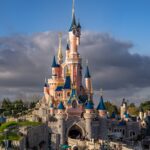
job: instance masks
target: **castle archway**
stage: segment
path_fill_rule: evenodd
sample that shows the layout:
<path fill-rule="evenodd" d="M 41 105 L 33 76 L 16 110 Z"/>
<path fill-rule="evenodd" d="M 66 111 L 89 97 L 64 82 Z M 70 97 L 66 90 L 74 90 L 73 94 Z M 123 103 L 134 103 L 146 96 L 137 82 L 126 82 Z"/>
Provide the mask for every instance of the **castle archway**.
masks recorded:
<path fill-rule="evenodd" d="M 77 125 L 76 124 L 74 125 L 69 129 L 68 133 L 68 137 L 74 139 L 79 139 L 83 137 L 83 132 L 81 128 Z"/>
<path fill-rule="evenodd" d="M 78 150 L 78 148 L 75 144 L 72 148 L 74 150 Z"/>

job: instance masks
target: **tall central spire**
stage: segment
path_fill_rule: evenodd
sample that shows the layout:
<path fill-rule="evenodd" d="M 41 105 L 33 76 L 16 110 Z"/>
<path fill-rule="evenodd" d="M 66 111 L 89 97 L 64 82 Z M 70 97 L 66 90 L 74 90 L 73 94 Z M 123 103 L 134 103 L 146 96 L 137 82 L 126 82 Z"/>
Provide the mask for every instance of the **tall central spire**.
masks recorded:
<path fill-rule="evenodd" d="M 72 20 L 75 14 L 75 9 L 74 0 L 73 0 L 72 5 Z"/>
<path fill-rule="evenodd" d="M 72 31 L 73 28 L 76 28 L 76 24 L 75 13 L 75 1 L 73 0 L 72 3 L 72 23 L 70 28 L 69 31 Z"/>

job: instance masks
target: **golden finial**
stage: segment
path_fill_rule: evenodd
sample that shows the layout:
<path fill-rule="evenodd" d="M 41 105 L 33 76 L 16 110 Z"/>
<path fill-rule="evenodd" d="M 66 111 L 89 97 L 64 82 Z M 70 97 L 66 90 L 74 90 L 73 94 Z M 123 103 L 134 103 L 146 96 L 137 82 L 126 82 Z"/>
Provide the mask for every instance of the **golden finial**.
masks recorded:
<path fill-rule="evenodd" d="M 57 58 L 58 56 L 58 62 L 61 63 L 62 63 L 63 59 L 62 48 L 62 33 L 60 31 L 59 36 L 59 43 L 58 54 Z"/>
<path fill-rule="evenodd" d="M 100 92 L 100 96 L 103 96 L 103 89 L 101 87 Z"/>

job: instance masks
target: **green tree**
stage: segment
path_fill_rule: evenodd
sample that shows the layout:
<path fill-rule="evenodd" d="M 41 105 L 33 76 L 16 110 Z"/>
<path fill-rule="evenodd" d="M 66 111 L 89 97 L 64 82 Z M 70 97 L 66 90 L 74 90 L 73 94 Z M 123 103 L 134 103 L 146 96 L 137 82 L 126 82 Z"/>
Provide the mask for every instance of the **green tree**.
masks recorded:
<path fill-rule="evenodd" d="M 36 101 L 35 103 L 34 101 L 30 103 L 30 109 L 34 108 L 36 105 Z"/>
<path fill-rule="evenodd" d="M 141 108 L 145 111 L 150 110 L 150 101 L 145 101 L 145 102 L 140 104 L 140 108 Z"/>
<path fill-rule="evenodd" d="M 128 111 L 130 115 L 135 116 L 137 116 L 139 114 L 139 110 L 137 106 L 136 108 L 136 105 L 134 103 L 130 103 L 128 107 Z"/>
<path fill-rule="evenodd" d="M 11 115 L 12 111 L 11 112 L 12 108 L 12 103 L 8 98 L 4 98 L 2 102 L 2 107 L 4 115 L 8 116 Z"/>
<path fill-rule="evenodd" d="M 114 112 L 117 114 L 119 113 L 117 106 L 112 104 L 111 102 L 107 101 L 106 103 L 105 101 L 105 105 L 107 110 L 111 115 L 113 111 Z"/>

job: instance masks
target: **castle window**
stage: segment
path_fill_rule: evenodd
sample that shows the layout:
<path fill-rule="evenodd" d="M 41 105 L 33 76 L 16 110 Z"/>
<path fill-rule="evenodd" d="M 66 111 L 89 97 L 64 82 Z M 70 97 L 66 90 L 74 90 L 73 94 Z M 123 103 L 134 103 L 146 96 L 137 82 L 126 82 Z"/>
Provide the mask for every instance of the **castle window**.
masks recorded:
<path fill-rule="evenodd" d="M 70 92 L 68 92 L 67 94 L 68 98 L 70 96 Z"/>
<path fill-rule="evenodd" d="M 125 134 L 125 130 L 123 128 L 122 134 L 124 135 Z"/>
<path fill-rule="evenodd" d="M 72 103 L 72 108 L 77 108 L 77 102 L 74 100 Z"/>

